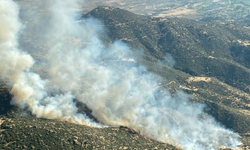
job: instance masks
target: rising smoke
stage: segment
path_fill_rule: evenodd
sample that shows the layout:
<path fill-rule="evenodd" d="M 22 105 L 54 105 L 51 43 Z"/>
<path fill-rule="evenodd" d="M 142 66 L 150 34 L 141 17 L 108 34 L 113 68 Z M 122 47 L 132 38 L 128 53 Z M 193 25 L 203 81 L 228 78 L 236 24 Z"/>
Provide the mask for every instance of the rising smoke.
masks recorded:
<path fill-rule="evenodd" d="M 12 88 L 11 93 L 13 95 L 12 104 L 28 109 L 31 113 L 37 117 L 70 121 L 79 124 L 85 124 L 96 127 L 104 127 L 104 125 L 97 123 L 90 119 L 83 113 L 79 113 L 75 103 L 75 99 L 85 105 L 92 110 L 92 114 L 97 120 L 103 124 L 111 126 L 118 126 L 123 125 L 134 129 L 138 132 L 151 138 L 160 141 L 174 144 L 188 150 L 211 150 L 223 147 L 236 148 L 240 143 L 238 134 L 224 128 L 211 117 L 203 112 L 204 105 L 190 102 L 187 95 L 181 91 L 172 96 L 170 92 L 160 87 L 161 78 L 153 73 L 148 72 L 146 68 L 136 63 L 133 53 L 127 45 L 118 41 L 105 47 L 99 37 L 100 33 L 105 33 L 105 30 L 99 21 L 93 18 L 80 20 L 76 13 L 79 8 L 77 1 L 69 0 L 55 0 L 39 1 L 35 0 L 30 2 L 41 7 L 28 11 L 21 15 L 24 21 L 28 18 L 28 22 L 21 24 L 19 18 L 19 9 L 17 4 L 11 0 L 0 0 L 0 60 L 1 78 L 6 80 Z M 27 53 L 21 50 L 18 42 L 23 43 L 21 37 L 27 38 L 32 35 L 36 37 L 33 43 L 45 54 L 43 62 L 40 66 L 40 71 L 32 71 L 33 68 L 37 66 L 34 59 Z M 170 66 L 174 64 L 170 54 L 165 62 Z M 43 72 L 47 74 L 42 78 L 37 72 Z M 25 50 L 34 52 L 35 48 L 32 50 Z"/>

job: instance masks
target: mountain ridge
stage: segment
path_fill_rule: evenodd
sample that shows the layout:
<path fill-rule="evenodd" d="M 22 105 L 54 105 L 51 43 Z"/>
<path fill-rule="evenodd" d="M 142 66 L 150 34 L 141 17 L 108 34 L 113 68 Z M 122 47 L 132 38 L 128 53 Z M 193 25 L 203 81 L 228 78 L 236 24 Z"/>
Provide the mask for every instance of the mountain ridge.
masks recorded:
<path fill-rule="evenodd" d="M 237 49 L 244 51 L 250 47 L 248 46 L 244 47 L 244 50 L 237 41 L 243 37 L 247 40 L 250 40 L 250 35 L 234 27 L 224 27 L 220 24 L 198 22 L 193 20 L 178 18 L 166 18 L 162 19 L 143 16 L 133 14 L 125 10 L 117 9 L 106 7 L 98 7 L 85 15 L 85 17 L 91 16 L 99 18 L 106 26 L 108 28 L 111 41 L 119 40 L 123 40 L 131 46 L 136 48 L 140 48 L 144 49 L 144 52 L 150 54 L 158 59 L 163 59 L 166 53 L 170 53 L 172 55 L 176 62 L 175 68 L 195 76 L 199 76 L 209 74 L 209 76 L 216 77 L 230 85 L 235 86 L 248 93 L 249 78 L 246 75 L 247 80 L 241 81 L 238 85 L 232 83 L 243 78 L 234 73 L 230 78 L 223 77 L 225 74 L 213 71 L 213 68 L 217 69 L 225 68 L 224 72 L 230 75 L 232 69 L 243 72 L 239 74 L 249 74 L 250 70 L 248 65 L 245 66 L 248 68 L 240 69 L 248 61 L 242 62 L 242 58 L 233 58 L 232 54 Z M 218 64 L 225 66 L 218 68 Z M 193 60 L 191 62 L 187 59 Z M 226 80 L 230 79 L 230 81 Z"/>

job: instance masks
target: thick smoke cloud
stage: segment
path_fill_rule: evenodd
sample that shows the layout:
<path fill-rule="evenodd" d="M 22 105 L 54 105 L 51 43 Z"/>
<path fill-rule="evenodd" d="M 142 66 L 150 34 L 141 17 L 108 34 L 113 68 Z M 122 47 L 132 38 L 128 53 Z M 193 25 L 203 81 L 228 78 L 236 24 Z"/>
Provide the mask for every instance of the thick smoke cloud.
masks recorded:
<path fill-rule="evenodd" d="M 82 114 L 77 114 L 77 109 L 75 104 L 73 100 L 75 96 L 72 95 L 70 91 L 63 93 L 53 93 L 54 97 L 50 97 L 51 91 L 58 91 L 58 88 L 49 86 L 49 81 L 41 79 L 39 75 L 33 72 L 29 72 L 34 63 L 35 62 L 31 56 L 22 51 L 18 49 L 18 35 L 20 30 L 22 26 L 19 20 L 19 9 L 16 3 L 10 0 L 2 0 L 0 3 L 0 14 L 1 18 L 0 23 L 1 27 L 0 32 L 1 33 L 0 42 L 1 64 L 0 68 L 1 70 L 1 78 L 7 80 L 9 85 L 12 86 L 11 94 L 13 95 L 12 104 L 17 105 L 23 108 L 28 107 L 32 114 L 38 117 L 42 117 L 50 119 L 57 119 L 61 120 L 70 121 L 81 124 L 87 124 L 95 126 L 100 126 L 97 124 L 92 122 Z"/>
<path fill-rule="evenodd" d="M 210 150 L 225 147 L 236 148 L 240 143 L 238 139 L 239 135 L 229 130 L 224 128 L 211 117 L 203 112 L 204 105 L 190 102 L 188 96 L 181 91 L 172 96 L 169 91 L 160 87 L 161 78 L 153 73 L 148 72 L 146 68 L 136 63 L 133 53 L 127 45 L 119 41 L 113 43 L 106 47 L 98 37 L 106 31 L 97 19 L 80 19 L 76 12 L 79 8 L 77 1 L 67 0 L 35 1 L 31 2 L 42 7 L 31 11 L 33 15 L 28 11 L 21 15 L 27 22 L 23 27 L 19 20 L 19 10 L 17 4 L 10 0 L 1 0 L 0 3 L 0 58 L 1 78 L 5 79 L 12 87 L 11 94 L 13 95 L 12 104 L 28 109 L 33 115 L 44 118 L 61 120 L 98 127 L 104 126 L 91 120 L 84 114 L 78 112 L 75 101 L 82 103 L 92 110 L 92 114 L 97 120 L 103 124 L 111 126 L 127 126 L 134 129 L 138 132 L 151 138 L 160 141 L 174 144 L 188 150 Z M 37 35 L 36 40 L 33 44 L 37 47 L 41 47 L 46 56 L 39 72 L 43 71 L 46 75 L 42 79 L 39 74 L 31 71 L 35 62 L 31 56 L 19 49 L 18 41 L 23 41 L 19 38 L 20 29 L 23 37 L 28 38 L 33 33 Z M 166 65 L 170 66 L 174 65 L 171 55 L 167 55 Z M 29 49 L 25 51 L 35 51 Z"/>

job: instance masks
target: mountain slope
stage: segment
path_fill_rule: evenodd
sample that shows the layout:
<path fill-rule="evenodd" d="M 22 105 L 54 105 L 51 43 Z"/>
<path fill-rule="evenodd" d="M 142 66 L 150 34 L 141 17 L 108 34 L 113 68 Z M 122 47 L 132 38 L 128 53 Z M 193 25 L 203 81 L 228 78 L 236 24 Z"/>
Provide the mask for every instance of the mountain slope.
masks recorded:
<path fill-rule="evenodd" d="M 67 150 L 72 149 L 117 149 L 162 149 L 177 150 L 177 148 L 168 144 L 156 142 L 146 138 L 137 133 L 131 129 L 124 127 L 95 128 L 86 126 L 78 125 L 67 122 L 63 122 L 58 120 L 51 120 L 32 117 L 32 115 L 26 113 L 17 108 L 10 105 L 11 96 L 9 93 L 9 87 L 2 83 L 0 85 L 0 104 L 1 102 L 0 111 L 0 150 L 17 149 L 63 149 Z"/>
<path fill-rule="evenodd" d="M 209 23 L 204 23 L 186 19 L 169 18 L 167 19 L 152 18 L 133 14 L 125 10 L 118 9 L 107 7 L 99 7 L 84 16 L 87 17 L 92 16 L 100 19 L 105 24 L 108 29 L 108 34 L 112 41 L 119 39 L 126 42 L 132 47 L 144 49 L 145 53 L 148 57 L 155 57 L 151 60 L 158 59 L 163 59 L 166 53 L 170 53 L 172 55 L 176 62 L 175 68 L 191 75 L 198 76 L 205 75 L 215 77 L 228 84 L 249 93 L 248 85 L 250 84 L 249 72 L 250 74 L 249 65 L 247 65 L 247 60 L 243 62 L 240 56 L 235 54 L 235 49 L 240 49 L 240 51 L 247 51 L 249 47 L 242 49 L 238 40 L 245 41 L 250 40 L 250 35 L 247 29 L 240 29 L 234 26 L 227 26 L 219 24 Z M 236 75 L 235 71 L 240 72 Z M 245 75 L 243 79 L 241 75 Z"/>
<path fill-rule="evenodd" d="M 249 103 L 250 99 L 248 86 L 250 81 L 249 78 L 249 68 L 246 55 L 244 53 L 248 54 L 249 47 L 244 43 L 250 39 L 248 33 L 243 31 L 248 29 L 237 28 L 233 25 L 224 26 L 216 23 L 203 23 L 185 19 L 167 18 L 157 19 L 138 15 L 119 9 L 107 7 L 99 7 L 83 16 L 87 17 L 93 16 L 102 20 L 107 28 L 108 36 L 100 35 L 104 41 L 106 45 L 116 40 L 121 40 L 133 47 L 139 63 L 145 65 L 149 70 L 163 77 L 162 87 L 169 88 L 173 94 L 176 90 L 181 89 L 193 96 L 193 101 L 204 103 L 208 106 L 205 111 L 211 114 L 221 123 L 227 127 L 241 134 L 243 143 L 249 146 L 250 118 L 250 107 Z M 0 125 L 0 149 L 26 149 L 81 149 L 85 148 L 90 149 L 96 148 L 97 149 L 131 149 L 135 148 L 140 149 L 146 148 L 151 149 L 178 149 L 169 145 L 150 141 L 144 138 L 132 130 L 125 127 L 117 128 L 108 128 L 98 129 L 52 120 L 40 119 L 34 118 L 29 114 L 24 113 L 20 116 L 21 111 L 16 108 L 12 108 L 9 104 L 11 97 L 8 93 L 9 89 L 5 85 L 1 85 L 1 96 Z M 176 64 L 172 69 L 163 62 L 167 52 L 171 54 L 175 60 Z M 141 52 L 139 48 L 145 53 L 141 56 Z"/>
<path fill-rule="evenodd" d="M 139 48 L 143 49 L 144 55 L 138 58 L 139 62 L 147 66 L 149 70 L 161 75 L 166 83 L 162 84 L 174 91 L 177 89 L 182 89 L 192 95 L 194 101 L 206 103 L 209 108 L 208 112 L 214 116 L 219 121 L 227 127 L 242 134 L 244 138 L 249 137 L 244 135 L 250 131 L 248 124 L 250 123 L 250 109 L 249 105 L 250 99 L 249 95 L 250 73 L 248 59 L 248 53 L 250 47 L 246 44 L 250 37 L 248 29 L 232 24 L 224 25 L 224 24 L 200 22 L 186 19 L 170 18 L 151 18 L 146 16 L 136 15 L 127 11 L 118 8 L 104 7 L 99 7 L 84 15 L 82 18 L 93 17 L 100 19 L 106 27 L 110 39 L 105 41 L 111 41 L 120 40 L 125 42 L 136 49 L 134 54 L 137 54 Z M 176 62 L 173 70 L 166 67 L 159 67 L 159 62 L 162 62 L 167 53 L 171 54 Z M 244 141 L 249 144 L 248 140 Z"/>

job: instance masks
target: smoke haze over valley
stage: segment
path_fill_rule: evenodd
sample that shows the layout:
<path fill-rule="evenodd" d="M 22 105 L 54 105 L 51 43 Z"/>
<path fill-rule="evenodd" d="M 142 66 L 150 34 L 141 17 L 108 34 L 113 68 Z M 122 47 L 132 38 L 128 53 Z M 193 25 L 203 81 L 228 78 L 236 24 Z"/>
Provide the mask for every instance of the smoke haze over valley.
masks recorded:
<path fill-rule="evenodd" d="M 13 97 L 10 103 L 22 109 L 22 115 L 48 119 L 53 119 L 98 128 L 104 128 L 125 126 L 134 130 L 138 133 L 156 141 L 172 144 L 186 150 L 210 150 L 224 148 L 238 148 L 242 143 L 240 136 L 237 132 L 220 122 L 216 121 L 217 117 L 213 113 L 209 113 L 207 105 L 201 101 L 194 102 L 193 97 L 185 92 L 189 87 L 179 85 L 174 91 L 166 83 L 172 81 L 167 79 L 161 74 L 156 72 L 160 70 L 171 76 L 176 76 L 171 72 L 184 71 L 181 75 L 188 77 L 185 82 L 194 84 L 201 81 L 205 83 L 222 83 L 216 73 L 210 73 L 213 78 L 197 77 L 191 77 L 191 75 L 198 76 L 200 72 L 192 65 L 184 67 L 180 58 L 176 57 L 176 47 L 164 47 L 171 49 L 154 55 L 151 50 L 146 51 L 140 46 L 133 45 L 134 40 L 128 41 L 132 34 L 128 37 L 118 38 L 110 37 L 112 32 L 117 30 L 117 33 L 129 33 L 129 28 L 123 30 L 118 27 L 130 26 L 131 21 L 112 25 L 116 21 L 111 21 L 108 27 L 106 22 L 116 18 L 111 15 L 120 9 L 109 7 L 100 7 L 82 16 L 82 14 L 97 6 L 98 1 L 56 0 L 41 1 L 37 0 L 21 0 L 17 1 L 7 0 L 0 0 L 0 7 L 0 78 L 11 88 L 10 93 Z M 125 2 L 121 1 L 104 1 L 100 5 L 107 5 L 125 7 L 134 12 L 155 17 L 181 17 L 190 16 L 198 21 L 208 17 L 204 13 L 197 15 L 198 9 L 193 10 L 194 6 L 219 3 L 223 1 L 203 2 L 190 2 L 188 6 L 185 2 L 175 2 L 158 1 L 154 3 L 146 0 L 142 1 Z M 247 64 L 240 59 L 231 60 L 231 56 L 223 55 L 223 59 L 216 56 L 222 52 L 210 50 L 212 54 L 204 52 L 211 62 L 216 61 L 224 63 L 229 60 L 236 69 L 241 68 L 248 73 Z M 163 43 L 170 45 L 167 40 L 171 36 L 175 38 L 174 31 L 164 28 L 164 23 L 160 22 L 160 31 L 166 30 L 167 35 L 165 39 L 158 38 Z M 240 86 L 229 81 L 224 81 L 231 89 L 238 88 L 240 92 L 249 94 L 245 84 Z M 159 13 L 155 10 L 175 8 L 180 12 L 181 6 L 187 14 L 178 14 L 164 10 Z M 248 40 L 236 41 L 237 36 L 232 33 L 228 39 L 243 44 Z M 98 19 L 93 15 L 98 15 L 99 11 L 105 11 L 102 19 Z M 211 36 L 205 32 L 211 29 L 207 27 L 203 33 L 205 38 Z M 160 50 L 161 43 L 159 41 L 154 51 Z M 79 109 L 79 105 L 86 107 L 88 111 Z M 198 39 L 197 45 L 205 46 Z M 234 44 L 232 51 L 240 47 Z M 138 17 L 131 14 L 131 19 Z M 147 62 L 152 59 L 157 59 L 157 61 Z M 113 31 L 108 28 L 115 26 Z M 147 38 L 151 36 L 143 36 L 140 38 Z M 108 15 L 112 19 L 105 19 Z M 180 23 L 171 20 L 168 22 Z M 210 38 L 211 42 L 217 40 Z M 183 22 L 183 28 L 187 28 Z M 145 48 L 151 47 L 145 44 Z M 192 28 L 188 30 L 193 33 Z M 152 66 L 147 65 L 154 62 Z M 124 11 L 124 16 L 128 13 Z M 192 50 L 192 54 L 197 54 Z M 235 79 L 240 78 L 236 75 Z"/>

